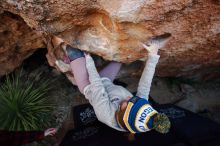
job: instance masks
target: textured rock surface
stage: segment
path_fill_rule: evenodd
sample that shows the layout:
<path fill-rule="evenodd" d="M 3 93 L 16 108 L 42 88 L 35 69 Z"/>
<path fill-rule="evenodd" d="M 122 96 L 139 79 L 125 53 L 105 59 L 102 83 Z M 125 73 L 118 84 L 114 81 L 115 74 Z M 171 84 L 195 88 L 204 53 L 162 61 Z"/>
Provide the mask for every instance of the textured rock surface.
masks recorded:
<path fill-rule="evenodd" d="M 37 48 L 41 48 L 46 46 L 43 43 L 43 39 L 41 34 L 37 32 L 32 30 L 19 16 L 9 13 L 2 13 L 4 14 L 0 14 L 0 69 L 0 76 L 10 72 L 20 65 L 22 61 L 33 53 Z"/>
<path fill-rule="evenodd" d="M 32 28 L 35 34 L 54 35 L 64 39 L 64 41 L 80 48 L 96 54 L 103 57 L 108 60 L 115 60 L 128 63 L 146 57 L 147 53 L 139 44 L 145 41 L 152 36 L 167 32 L 172 33 L 172 38 L 168 45 L 160 52 L 161 56 L 160 62 L 157 71 L 157 75 L 162 76 L 195 76 L 212 74 L 214 76 L 219 74 L 220 60 L 219 61 L 220 53 L 220 0 L 208 0 L 206 1 L 194 0 L 114 0 L 109 1 L 103 0 L 27 0 L 23 1 L 1 0 L 0 5 L 1 10 L 10 12 L 21 16 L 30 28 L 24 27 L 23 33 L 29 39 L 28 34 L 25 30 Z M 53 46 L 49 49 L 48 58 L 50 65 L 54 66 L 55 59 L 63 56 L 55 55 Z M 30 50 L 43 46 L 42 42 L 35 45 L 23 47 L 24 50 Z M 13 47 L 7 48 L 3 46 L 2 50 L 10 50 L 15 49 Z M 20 58 L 28 57 L 28 54 L 22 54 Z M 1 62 L 1 66 L 6 64 Z M 19 19 L 16 21 L 23 21 Z M 17 63 L 23 59 L 20 59 Z"/>

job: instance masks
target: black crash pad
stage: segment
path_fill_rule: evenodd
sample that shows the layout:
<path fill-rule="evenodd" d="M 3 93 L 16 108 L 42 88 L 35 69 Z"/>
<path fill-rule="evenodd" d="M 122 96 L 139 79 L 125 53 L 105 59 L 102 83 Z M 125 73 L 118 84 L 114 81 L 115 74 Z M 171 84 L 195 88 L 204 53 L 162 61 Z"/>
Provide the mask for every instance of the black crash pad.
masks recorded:
<path fill-rule="evenodd" d="M 126 133 L 117 131 L 101 123 L 96 119 L 94 111 L 90 104 L 82 105 L 73 108 L 75 124 L 76 122 L 75 129 L 68 131 L 66 135 L 60 145 L 61 146 L 104 146 L 121 146 L 125 145 L 132 146 L 185 146 L 220 146 L 220 125 L 217 123 L 186 110 L 173 105 L 154 105 L 155 109 L 168 115 L 171 121 L 172 126 L 170 132 L 166 134 L 162 134 L 152 131 L 140 134 L 135 134 L 135 140 L 129 141 Z"/>

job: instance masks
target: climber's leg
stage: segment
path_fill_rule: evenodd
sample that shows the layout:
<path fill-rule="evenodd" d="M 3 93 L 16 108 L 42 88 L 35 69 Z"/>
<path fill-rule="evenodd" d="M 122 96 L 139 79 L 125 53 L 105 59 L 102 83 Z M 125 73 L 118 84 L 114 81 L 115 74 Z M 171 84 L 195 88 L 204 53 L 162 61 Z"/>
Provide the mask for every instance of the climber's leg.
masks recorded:
<path fill-rule="evenodd" d="M 104 68 L 99 72 L 101 78 L 102 77 L 106 77 L 110 79 L 112 82 L 114 80 L 118 73 L 120 69 L 122 64 L 118 62 L 114 62 L 114 61 L 110 63 Z"/>
<path fill-rule="evenodd" d="M 83 91 L 86 86 L 90 84 L 89 79 L 89 78 L 86 66 L 86 62 L 84 54 L 84 52 L 80 50 L 69 45 L 67 45 L 63 47 L 63 48 L 67 55 L 70 61 L 70 64 L 71 70 L 73 74 L 77 85 L 81 93 L 83 94 Z"/>
<path fill-rule="evenodd" d="M 88 75 L 86 67 L 86 63 L 83 51 L 82 51 L 67 44 L 65 44 L 63 40 L 59 38 L 54 36 L 51 40 L 52 45 L 55 47 L 58 47 L 56 46 L 62 47 L 59 49 L 63 49 L 67 57 L 63 58 L 64 59 L 63 61 L 68 64 L 70 63 L 71 70 L 73 74 L 76 84 L 78 87 L 81 93 L 83 93 L 83 89 L 88 85 L 90 84 Z M 68 67 L 64 67 L 65 71 L 68 71 Z"/>
<path fill-rule="evenodd" d="M 88 73 L 86 68 L 86 64 L 85 57 L 82 57 L 78 58 L 70 62 L 71 69 L 75 79 L 77 85 L 81 93 L 83 94 L 83 91 L 86 86 L 90 84 L 89 79 Z"/>

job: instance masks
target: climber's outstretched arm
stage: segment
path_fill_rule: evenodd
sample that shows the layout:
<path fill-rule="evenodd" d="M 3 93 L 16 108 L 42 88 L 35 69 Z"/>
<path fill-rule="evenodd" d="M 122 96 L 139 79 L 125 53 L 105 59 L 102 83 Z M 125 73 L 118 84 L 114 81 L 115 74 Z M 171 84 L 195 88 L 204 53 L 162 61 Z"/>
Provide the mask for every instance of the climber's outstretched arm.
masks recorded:
<path fill-rule="evenodd" d="M 156 66 L 158 62 L 160 56 L 156 54 L 150 53 L 149 53 L 147 62 L 146 63 L 144 70 L 140 79 L 137 91 L 137 94 L 136 95 L 142 98 L 144 98 L 148 100 L 149 96 L 150 89 L 152 80 L 154 75 Z"/>
<path fill-rule="evenodd" d="M 165 34 L 158 36 L 155 37 L 151 39 L 145 44 L 143 44 L 143 46 L 148 52 L 149 53 L 147 62 L 146 63 L 144 70 L 140 79 L 136 95 L 142 98 L 144 98 L 148 100 L 152 81 L 155 71 L 156 66 L 158 62 L 160 56 L 158 55 L 157 54 L 159 49 L 165 46 L 165 45 L 169 39 L 169 37 L 172 35 L 168 33 L 165 33 Z"/>

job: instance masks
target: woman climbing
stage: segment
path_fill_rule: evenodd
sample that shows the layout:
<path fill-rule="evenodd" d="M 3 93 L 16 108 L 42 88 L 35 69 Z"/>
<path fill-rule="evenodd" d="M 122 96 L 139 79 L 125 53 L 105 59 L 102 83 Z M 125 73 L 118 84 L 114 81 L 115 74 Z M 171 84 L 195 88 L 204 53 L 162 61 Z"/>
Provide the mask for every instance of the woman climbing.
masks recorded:
<path fill-rule="evenodd" d="M 170 126 L 170 122 L 168 118 L 165 114 L 159 113 L 152 107 L 148 101 L 149 93 L 153 76 L 154 76 L 155 68 L 157 64 L 159 59 L 158 50 L 164 46 L 168 40 L 171 35 L 167 33 L 162 35 L 152 38 L 146 43 L 141 45 L 148 51 L 148 58 L 137 89 L 137 94 L 134 96 L 126 89 L 121 86 L 115 85 L 113 84 L 113 80 L 114 80 L 121 67 L 121 63 L 117 62 L 112 62 L 106 67 L 98 73 L 95 66 L 94 62 L 91 56 L 76 48 L 74 48 L 69 45 L 62 45 L 63 48 L 70 61 L 71 69 L 75 79 L 77 85 L 81 93 L 85 95 L 85 98 L 89 100 L 95 111 L 98 120 L 115 129 L 121 131 L 129 131 L 132 133 L 136 133 L 145 132 L 153 129 L 161 133 L 168 133 Z M 56 42 L 58 44 L 62 42 Z"/>

